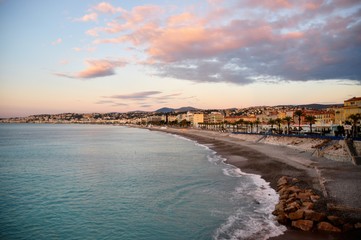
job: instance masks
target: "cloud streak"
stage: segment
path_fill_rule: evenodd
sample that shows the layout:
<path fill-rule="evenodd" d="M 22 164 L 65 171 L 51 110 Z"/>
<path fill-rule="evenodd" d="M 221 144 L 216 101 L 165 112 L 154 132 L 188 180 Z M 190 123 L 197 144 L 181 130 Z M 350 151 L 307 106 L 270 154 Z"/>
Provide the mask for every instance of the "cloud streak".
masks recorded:
<path fill-rule="evenodd" d="M 144 91 L 142 92 L 138 92 L 130 94 L 126 94 L 114 95 L 107 97 L 110 98 L 116 99 L 129 100 L 142 100 L 147 99 L 154 96 L 154 95 L 158 95 L 162 93 L 163 92 L 157 91 Z"/>
<path fill-rule="evenodd" d="M 107 96 L 102 96 L 100 100 L 95 103 L 98 104 L 104 104 L 114 106 L 129 106 L 129 105 L 138 107 L 143 108 L 149 107 L 154 105 L 167 104 L 172 103 L 177 100 L 191 99 L 195 97 L 184 97 L 182 93 L 174 92 L 176 93 L 166 93 L 159 91 L 154 90 L 152 91 L 146 91 L 136 92 L 124 94 L 119 94 Z M 122 103 L 118 103 L 119 100 Z"/>
<path fill-rule="evenodd" d="M 87 68 L 77 73 L 73 74 L 59 73 L 55 73 L 55 75 L 63 77 L 73 78 L 86 79 L 96 78 L 114 75 L 115 73 L 115 69 L 120 67 L 124 67 L 127 63 L 127 62 L 120 60 L 86 60 L 85 62 L 87 66 Z"/>

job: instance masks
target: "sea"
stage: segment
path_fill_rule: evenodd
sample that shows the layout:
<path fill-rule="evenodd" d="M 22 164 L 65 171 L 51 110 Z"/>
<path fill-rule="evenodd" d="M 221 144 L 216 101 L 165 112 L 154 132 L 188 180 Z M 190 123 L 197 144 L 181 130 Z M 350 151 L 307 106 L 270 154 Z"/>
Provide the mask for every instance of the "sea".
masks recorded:
<path fill-rule="evenodd" d="M 145 239 L 149 240 L 192 239 L 265 239 L 282 234 L 286 228 L 277 224 L 271 213 L 278 200 L 278 195 L 260 176 L 245 173 L 233 166 L 229 165 L 208 146 L 171 134 L 144 129 L 104 125 L 37 124 L 0 124 L 0 239 Z"/>

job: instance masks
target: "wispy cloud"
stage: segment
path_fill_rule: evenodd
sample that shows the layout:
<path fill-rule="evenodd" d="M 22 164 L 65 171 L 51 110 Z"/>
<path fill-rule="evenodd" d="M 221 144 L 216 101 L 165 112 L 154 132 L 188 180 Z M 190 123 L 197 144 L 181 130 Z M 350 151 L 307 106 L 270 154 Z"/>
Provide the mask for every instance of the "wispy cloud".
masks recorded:
<path fill-rule="evenodd" d="M 125 61 L 119 60 L 86 60 L 85 62 L 88 67 L 86 69 L 74 74 L 59 73 L 55 73 L 55 75 L 63 77 L 74 78 L 86 79 L 102 77 L 113 75 L 115 74 L 115 68 L 122 67 L 123 67 L 127 64 Z"/>
<path fill-rule="evenodd" d="M 81 17 L 82 18 L 77 18 L 76 21 L 87 22 L 93 21 L 97 21 L 98 17 L 98 14 L 94 12 L 87 14 Z"/>
<path fill-rule="evenodd" d="M 62 38 L 59 38 L 57 39 L 50 44 L 54 45 L 57 45 L 62 43 Z"/>
<path fill-rule="evenodd" d="M 229 82 L 239 84 L 248 84 L 256 82 L 303 81 L 313 80 L 346 79 L 361 81 L 361 70 L 358 66 L 361 61 L 361 23 L 360 19 L 361 3 L 352 0 L 344 1 L 302 1 L 284 0 L 280 1 L 252 0 L 227 1 L 217 0 L 209 0 L 198 5 L 207 7 L 201 9 L 196 6 L 189 7 L 186 11 L 165 6 L 148 5 L 137 6 L 132 9 L 119 11 L 120 16 L 95 29 L 89 29 L 88 34 L 98 37 L 94 42 L 99 44 L 108 43 L 119 44 L 128 43 L 137 48 L 142 48 L 147 58 L 144 62 L 155 68 L 159 76 L 167 76 L 199 82 Z M 116 7 L 104 3 L 102 7 L 93 8 L 106 13 L 114 13 Z M 108 34 L 115 34 L 111 38 Z"/>
<path fill-rule="evenodd" d="M 102 2 L 92 8 L 95 10 L 103 13 L 107 13 L 114 14 L 118 12 L 122 12 L 124 11 L 123 9 L 119 7 L 117 8 L 113 6 L 109 3 L 105 2 Z"/>
<path fill-rule="evenodd" d="M 128 94 L 113 95 L 108 97 L 109 98 L 128 100 L 130 99 L 133 100 L 142 100 L 146 99 L 150 97 L 153 97 L 154 95 L 158 95 L 162 93 L 163 92 L 157 91 L 146 91 L 142 92 L 139 92 Z"/>

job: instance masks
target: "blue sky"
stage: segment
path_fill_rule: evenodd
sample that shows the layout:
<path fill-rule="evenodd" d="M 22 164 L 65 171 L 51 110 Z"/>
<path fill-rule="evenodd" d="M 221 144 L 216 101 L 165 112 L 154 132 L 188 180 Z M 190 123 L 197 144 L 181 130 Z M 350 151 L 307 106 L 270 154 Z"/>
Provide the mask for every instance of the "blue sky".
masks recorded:
<path fill-rule="evenodd" d="M 264 105 L 318 103 L 341 103 L 348 98 L 361 95 L 361 4 L 354 0 L 336 1 L 254 0 L 148 1 L 89 1 L 1 0 L 0 8 L 0 117 L 22 116 L 43 113 L 80 112 L 124 112 L 134 110 L 152 111 L 165 106 L 170 107 L 191 106 L 201 108 L 225 108 Z"/>

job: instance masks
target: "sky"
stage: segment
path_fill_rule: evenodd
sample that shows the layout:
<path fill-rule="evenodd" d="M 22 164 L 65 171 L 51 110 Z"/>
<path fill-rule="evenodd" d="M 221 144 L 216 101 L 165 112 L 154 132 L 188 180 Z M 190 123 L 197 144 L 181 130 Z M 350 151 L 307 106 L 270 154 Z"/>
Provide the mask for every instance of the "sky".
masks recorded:
<path fill-rule="evenodd" d="M 295 0 L 206 0 L 192 1 L 188 0 L 120 1 L 70 0 L 55 1 L 39 0 L 0 0 L 0 117 L 28 116 L 34 114 L 74 112 L 84 113 L 97 112 L 124 112 L 138 110 L 153 111 L 163 107 L 175 108 L 189 106 L 203 109 L 240 108 L 252 106 L 319 103 L 327 104 L 338 103 L 355 96 L 361 96 L 361 2 L 357 0 L 315 0 L 311 1 Z"/>

